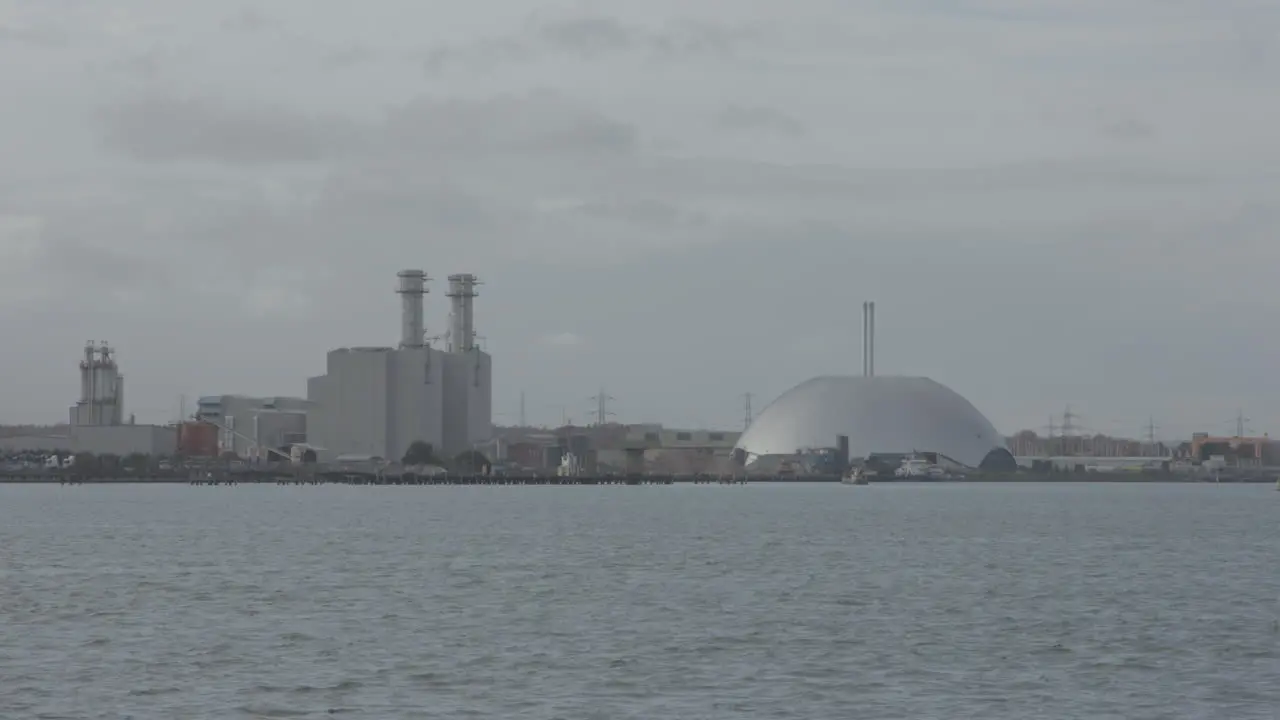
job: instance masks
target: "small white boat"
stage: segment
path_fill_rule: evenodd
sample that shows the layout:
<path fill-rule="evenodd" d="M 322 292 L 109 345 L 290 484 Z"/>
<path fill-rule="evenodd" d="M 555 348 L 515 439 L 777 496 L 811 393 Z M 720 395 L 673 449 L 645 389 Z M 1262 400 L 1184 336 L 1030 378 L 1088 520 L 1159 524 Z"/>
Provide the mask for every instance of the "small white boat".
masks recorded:
<path fill-rule="evenodd" d="M 841 479 L 841 484 L 852 485 L 869 485 L 868 479 L 861 468 L 852 468 Z"/>

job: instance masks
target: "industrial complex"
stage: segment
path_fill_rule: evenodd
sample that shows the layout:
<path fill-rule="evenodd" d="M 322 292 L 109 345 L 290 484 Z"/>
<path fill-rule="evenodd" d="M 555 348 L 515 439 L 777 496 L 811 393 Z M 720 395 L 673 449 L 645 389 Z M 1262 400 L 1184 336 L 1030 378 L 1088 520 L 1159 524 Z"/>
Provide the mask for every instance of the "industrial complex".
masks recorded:
<path fill-rule="evenodd" d="M 77 455 L 165 457 L 184 462 L 206 457 L 249 464 L 306 463 L 383 468 L 425 462 L 408 458 L 425 446 L 432 462 L 499 473 L 805 476 L 861 472 L 868 468 L 891 477 L 956 477 L 979 471 L 1010 472 L 1021 466 L 1076 471 L 1280 466 L 1280 449 L 1266 437 L 1217 437 L 1202 433 L 1176 445 L 1067 433 L 1071 418 L 1064 418 L 1063 434 L 1045 438 L 1027 430 L 1005 438 L 971 402 L 931 378 L 876 374 L 876 303 L 862 303 L 862 374 L 813 377 L 783 393 L 756 416 L 748 415 L 744 430 L 677 429 L 655 424 L 609 423 L 602 390 L 595 424 L 554 428 L 493 426 L 492 357 L 478 345 L 473 311 L 479 280 L 470 273 L 448 275 L 449 323 L 443 334 L 429 335 L 424 320 L 429 278 L 421 269 L 400 270 L 395 291 L 400 296 L 399 339 L 395 346 L 343 347 L 328 351 L 323 374 L 306 379 L 306 397 L 210 395 L 199 398 L 195 412 L 170 425 L 138 425 L 125 413 L 124 382 L 113 348 L 104 342 L 86 343 L 80 363 L 80 394 L 65 426 L 0 432 L 0 457 L 34 456 L 51 468 Z"/>
<path fill-rule="evenodd" d="M 492 433 L 492 365 L 490 356 L 478 347 L 475 336 L 473 306 L 478 281 L 473 274 L 458 274 L 449 276 L 450 323 L 443 350 L 430 346 L 424 327 L 424 301 L 427 277 L 420 269 L 400 271 L 397 292 L 402 296 L 401 335 L 398 347 L 361 347 L 336 349 L 328 353 L 326 374 L 308 379 L 307 442 L 323 460 L 355 455 L 399 461 L 414 442 L 425 442 L 450 458 L 488 441 Z"/>
<path fill-rule="evenodd" d="M 426 337 L 424 303 L 429 278 L 421 269 L 398 272 L 397 292 L 402 298 L 399 346 L 339 348 L 328 352 L 325 374 L 307 379 L 307 397 L 253 397 L 231 394 L 200 397 L 195 414 L 172 426 L 143 426 L 124 422 L 123 381 L 111 348 L 105 343 L 86 345 L 81 363 L 81 396 L 70 412 L 70 424 L 62 428 L 0 438 L 0 450 L 87 453 L 98 455 L 231 455 L 250 460 L 269 461 L 294 457 L 293 448 L 304 448 L 320 461 L 354 458 L 396 462 L 414 442 L 427 443 L 438 456 L 449 457 L 481 447 L 492 438 L 492 360 L 476 343 L 473 305 L 479 280 L 472 274 L 449 275 L 450 323 L 443 336 Z"/>

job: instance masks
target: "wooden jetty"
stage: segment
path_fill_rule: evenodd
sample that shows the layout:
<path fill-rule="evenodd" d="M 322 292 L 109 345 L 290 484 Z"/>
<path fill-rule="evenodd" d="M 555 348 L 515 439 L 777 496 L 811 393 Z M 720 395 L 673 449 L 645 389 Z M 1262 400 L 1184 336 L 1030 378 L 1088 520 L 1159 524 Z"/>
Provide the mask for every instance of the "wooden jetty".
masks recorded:
<path fill-rule="evenodd" d="M 691 484 L 710 485 L 746 485 L 749 479 L 745 476 L 607 475 L 586 475 L 582 476 L 446 474 L 418 475 L 410 473 L 391 474 L 316 467 L 229 470 L 204 468 L 196 470 L 137 475 L 90 476 L 69 471 L 34 471 L 0 473 L 0 483 L 79 485 L 90 484 L 184 484 L 195 486 L 277 485 L 284 486 L 313 486 L 333 484 L 360 486 L 559 486 L 602 485 L 625 486 Z M 750 482 L 838 482 L 839 478 L 808 478 L 804 479 L 751 477 Z"/>

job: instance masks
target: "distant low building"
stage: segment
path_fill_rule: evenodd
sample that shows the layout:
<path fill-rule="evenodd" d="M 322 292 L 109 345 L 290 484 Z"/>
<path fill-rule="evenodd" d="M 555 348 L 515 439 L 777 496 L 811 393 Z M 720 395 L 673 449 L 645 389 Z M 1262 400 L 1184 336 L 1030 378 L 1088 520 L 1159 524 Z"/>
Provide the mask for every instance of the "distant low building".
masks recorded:
<path fill-rule="evenodd" d="M 1199 432 L 1193 434 L 1187 450 L 1189 459 L 1202 462 L 1211 457 L 1222 457 L 1228 466 L 1257 466 L 1274 464 L 1280 461 L 1280 447 L 1267 436 L 1214 436 L 1207 433 Z"/>
<path fill-rule="evenodd" d="M 213 424 L 219 428 L 218 448 L 220 453 L 233 453 L 240 457 L 254 457 L 270 455 L 269 448 L 278 450 L 278 448 L 307 440 L 307 411 L 309 404 L 306 399 L 294 397 L 261 397 L 227 394 L 200 397 L 195 416 L 197 421 Z"/>
<path fill-rule="evenodd" d="M 167 425 L 94 425 L 70 426 L 61 434 L 40 433 L 0 438 L 0 452 L 42 452 L 83 453 L 124 456 L 134 454 L 166 456 L 173 455 L 177 449 L 177 428 Z"/>
<path fill-rule="evenodd" d="M 500 450 L 495 457 L 517 467 L 549 471 L 558 466 L 565 453 L 573 453 L 586 471 L 609 473 L 660 473 L 685 474 L 729 472 L 734 445 L 740 436 L 739 431 L 669 428 L 657 423 L 626 424 L 608 423 L 602 425 L 566 426 L 550 429 L 526 427 L 495 427 L 494 441 Z"/>
<path fill-rule="evenodd" d="M 1171 457 L 1174 449 L 1162 442 L 1149 442 L 1100 434 L 1090 435 L 1059 435 L 1041 436 L 1031 430 L 1024 430 L 1006 438 L 1006 446 L 1015 457 L 1069 457 L 1073 456 L 1103 458 Z"/>

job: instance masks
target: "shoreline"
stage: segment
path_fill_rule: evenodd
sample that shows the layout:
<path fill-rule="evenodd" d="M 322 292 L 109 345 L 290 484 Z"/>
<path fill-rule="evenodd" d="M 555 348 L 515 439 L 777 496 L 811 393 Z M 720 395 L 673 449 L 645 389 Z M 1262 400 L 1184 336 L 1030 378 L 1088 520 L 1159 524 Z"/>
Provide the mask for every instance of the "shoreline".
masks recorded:
<path fill-rule="evenodd" d="M 424 476 L 383 476 L 333 472 L 311 473 L 225 473 L 193 480 L 191 476 L 172 474 L 145 476 L 101 477 L 80 477 L 70 473 L 62 474 L 0 473 L 0 485 L 187 485 L 193 486 L 278 485 L 445 486 L 474 485 L 557 486 L 580 485 L 722 485 L 755 484 L 784 485 L 839 484 L 841 479 L 835 476 L 816 476 L 800 478 L 777 477 L 683 476 L 656 475 L 644 476 L 583 476 L 579 477 L 452 475 Z M 1266 475 L 1226 478 L 1216 482 L 1210 478 L 1162 473 L 1049 473 L 977 474 L 961 479 L 933 480 L 872 480 L 869 485 L 953 485 L 983 483 L 1021 484 L 1222 484 L 1229 485 L 1277 483 L 1277 477 Z"/>

